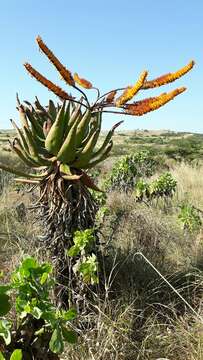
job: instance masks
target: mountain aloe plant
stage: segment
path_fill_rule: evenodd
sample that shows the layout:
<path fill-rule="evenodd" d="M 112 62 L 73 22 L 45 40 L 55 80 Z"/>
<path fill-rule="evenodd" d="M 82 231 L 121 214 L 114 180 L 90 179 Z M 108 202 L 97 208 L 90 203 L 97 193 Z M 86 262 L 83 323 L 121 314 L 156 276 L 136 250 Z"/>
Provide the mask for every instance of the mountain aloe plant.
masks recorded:
<path fill-rule="evenodd" d="M 72 91 L 79 93 L 79 97 L 75 97 L 42 75 L 28 63 L 24 64 L 29 74 L 55 94 L 59 99 L 59 103 L 55 104 L 50 100 L 48 106 L 43 106 L 37 98 L 33 105 L 27 101 L 21 103 L 18 98 L 18 110 L 21 123 L 21 128 L 12 120 L 12 124 L 16 130 L 16 136 L 10 144 L 12 150 L 27 166 L 31 170 L 24 173 L 1 163 L 0 168 L 17 175 L 16 181 L 39 186 L 40 194 L 38 203 L 41 207 L 43 216 L 42 217 L 46 230 L 46 235 L 43 240 L 46 247 L 50 247 L 53 260 L 55 260 L 60 274 L 59 280 L 64 284 L 64 277 L 67 283 L 71 287 L 71 278 L 70 271 L 71 261 L 67 256 L 66 249 L 72 246 L 72 238 L 74 231 L 90 228 L 94 225 L 96 207 L 89 189 L 101 191 L 88 174 L 88 170 L 106 159 L 110 154 L 113 144 L 112 138 L 115 130 L 123 121 L 116 123 L 108 133 L 102 145 L 98 148 L 98 141 L 101 130 L 102 116 L 105 113 L 140 116 L 159 108 L 187 89 L 184 87 L 178 88 L 167 93 L 137 101 L 132 101 L 137 93 L 149 89 L 156 88 L 174 81 L 182 76 L 192 69 L 194 62 L 192 61 L 177 72 L 167 74 L 152 80 L 147 80 L 148 72 L 144 70 L 134 85 L 121 88 L 114 89 L 103 94 L 89 81 L 80 77 L 77 73 L 73 75 L 58 59 L 38 35 L 37 40 L 40 49 L 47 57 L 54 66 L 67 85 L 71 87 Z M 95 90 L 96 98 L 91 104 L 85 91 Z"/>

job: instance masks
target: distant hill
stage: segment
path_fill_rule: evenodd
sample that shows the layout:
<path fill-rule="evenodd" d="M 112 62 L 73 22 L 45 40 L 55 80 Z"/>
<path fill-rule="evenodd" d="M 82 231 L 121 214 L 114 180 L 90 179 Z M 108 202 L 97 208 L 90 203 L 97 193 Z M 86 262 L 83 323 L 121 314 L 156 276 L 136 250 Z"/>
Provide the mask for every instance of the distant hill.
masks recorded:
<path fill-rule="evenodd" d="M 184 159 L 190 161 L 197 159 L 198 160 L 203 160 L 203 134 L 184 132 L 177 132 L 169 130 L 159 130 L 135 129 L 137 130 L 125 131 L 116 131 L 113 138 L 114 144 L 112 152 L 112 156 L 118 156 L 141 150 L 149 150 L 155 155 L 163 155 L 176 160 Z M 0 130 L 0 150 L 5 152 L 10 150 L 9 144 L 8 140 L 13 138 L 15 135 L 15 130 Z M 103 140 L 108 131 L 102 131 L 98 146 Z"/>

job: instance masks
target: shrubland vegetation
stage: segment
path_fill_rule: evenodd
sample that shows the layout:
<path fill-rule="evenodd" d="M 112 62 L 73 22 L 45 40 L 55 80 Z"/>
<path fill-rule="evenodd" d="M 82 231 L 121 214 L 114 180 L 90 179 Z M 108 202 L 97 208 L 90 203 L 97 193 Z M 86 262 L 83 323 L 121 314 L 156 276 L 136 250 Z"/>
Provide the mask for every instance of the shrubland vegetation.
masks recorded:
<path fill-rule="evenodd" d="M 189 71 L 193 67 L 194 61 L 176 72 L 149 81 L 145 70 L 136 83 L 123 89 L 116 89 L 102 95 L 91 83 L 66 69 L 44 43 L 39 36 L 37 41 L 40 48 L 54 65 L 67 84 L 82 94 L 82 98 L 77 99 L 43 76 L 29 64 L 24 64 L 29 73 L 61 99 L 63 104 L 54 104 L 51 100 L 46 108 L 37 99 L 33 105 L 27 101 L 22 104 L 17 96 L 21 128 L 13 121 L 14 132 L 1 132 L 0 179 L 0 240 L 1 244 L 0 263 L 1 267 L 0 304 L 0 359 L 20 360 L 43 359 L 119 359 L 124 360 L 139 359 L 202 360 L 202 301 L 203 280 L 202 223 L 203 219 L 202 188 L 202 136 L 197 134 L 166 132 L 153 133 L 146 130 L 129 133 L 114 133 L 120 122 L 116 124 L 107 134 L 101 132 L 102 112 L 139 116 L 159 108 L 186 89 L 181 88 L 136 102 L 130 102 L 139 91 L 161 86 L 174 81 Z M 97 97 L 92 105 L 81 88 L 97 90 Z"/>
<path fill-rule="evenodd" d="M 99 238 L 102 245 L 102 255 L 105 265 L 104 297 L 96 297 L 96 288 L 92 290 L 92 296 L 86 300 L 89 311 L 85 316 L 79 314 L 73 322 L 73 328 L 78 338 L 76 344 L 66 345 L 61 359 L 158 359 L 164 357 L 168 359 L 200 360 L 202 356 L 202 313 L 201 302 L 203 286 L 202 215 L 203 205 L 203 169 L 201 161 L 193 162 L 183 157 L 182 161 L 172 160 L 166 156 L 156 156 L 145 150 L 141 152 L 129 153 L 129 156 L 112 156 L 91 173 L 100 187 L 106 189 L 105 193 L 94 192 L 95 199 L 100 205 L 97 217 L 97 224 L 99 231 Z M 29 193 L 27 185 L 16 185 L 11 174 L 1 171 L 1 205 L 0 214 L 1 268 L 4 273 L 2 279 L 8 284 L 12 271 L 30 254 L 41 262 L 50 260 L 39 249 L 38 237 L 42 232 L 33 212 L 29 209 L 37 195 L 37 189 Z M 153 269 L 140 254 L 144 255 L 192 307 L 196 313 L 194 313 Z M 158 196 L 146 196 L 146 187 L 160 184 L 160 180 L 169 179 L 169 186 L 166 180 L 161 182 Z M 83 240 L 75 240 L 75 247 L 71 251 L 74 256 L 88 242 L 88 238 L 84 233 Z M 11 153 L 1 152 L 2 158 L 11 160 Z M 21 216 L 20 207 L 24 203 L 25 218 Z M 93 277 L 98 275 L 93 260 Z M 115 140 L 120 142 L 120 134 L 116 133 Z M 13 311 L 8 320 L 17 317 Z M 120 166 L 128 164 L 131 158 L 131 166 Z M 125 175 L 130 181 L 125 183 Z M 130 135 L 126 132 L 125 141 Z M 76 247 L 79 241 L 81 247 Z"/>

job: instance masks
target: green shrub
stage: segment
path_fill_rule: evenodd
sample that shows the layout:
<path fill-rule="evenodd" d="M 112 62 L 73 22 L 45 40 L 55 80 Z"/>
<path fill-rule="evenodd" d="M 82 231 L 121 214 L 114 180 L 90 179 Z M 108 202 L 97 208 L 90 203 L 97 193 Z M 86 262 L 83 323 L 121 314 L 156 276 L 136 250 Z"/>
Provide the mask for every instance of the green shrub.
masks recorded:
<path fill-rule="evenodd" d="M 104 184 L 107 191 L 115 190 L 116 189 L 126 191 L 132 190 L 135 184 L 140 177 L 149 177 L 154 173 L 155 169 L 157 163 L 148 151 L 141 151 L 134 154 L 128 155 L 123 157 L 115 163 L 112 170 L 110 175 L 107 178 Z"/>
<path fill-rule="evenodd" d="M 93 229 L 87 229 L 83 231 L 75 231 L 73 239 L 74 244 L 67 252 L 70 257 L 77 257 L 78 259 L 73 267 L 73 271 L 79 275 L 85 283 L 90 284 L 95 284 L 99 282 L 98 273 L 98 264 L 96 255 L 93 253 L 90 254 L 93 244 L 95 240 L 94 231 Z"/>
<path fill-rule="evenodd" d="M 152 197 L 172 197 L 176 189 L 177 182 L 176 181 L 172 176 L 170 172 L 167 172 L 163 174 L 157 179 L 150 184 L 150 193 Z"/>
<path fill-rule="evenodd" d="M 70 327 L 70 321 L 76 318 L 76 309 L 63 310 L 55 306 L 51 299 L 51 293 L 54 289 L 55 283 L 54 279 L 51 274 L 52 272 L 52 266 L 48 263 L 39 264 L 33 257 L 27 257 L 14 272 L 9 283 L 0 285 L 0 301 L 1 305 L 0 312 L 0 339 L 3 339 L 3 344 L 0 343 L 0 348 L 3 348 L 6 356 L 12 353 L 12 351 L 20 346 L 24 354 L 29 353 L 38 353 L 35 358 L 39 358 L 39 354 L 42 356 L 47 353 L 61 353 L 64 348 L 64 342 L 74 343 L 76 340 L 76 334 Z M 11 310 L 16 311 L 17 319 L 12 322 L 10 315 Z M 15 303 L 13 300 L 15 297 Z"/>
<path fill-rule="evenodd" d="M 151 200 L 155 198 L 171 198 L 174 194 L 176 190 L 177 183 L 175 179 L 172 176 L 170 172 L 166 172 L 150 183 L 148 183 L 141 179 L 136 184 L 134 193 L 138 201 L 139 200 L 140 201 L 144 199 L 147 200 Z"/>
<path fill-rule="evenodd" d="M 180 206 L 180 212 L 178 216 L 178 218 L 180 221 L 182 225 L 182 227 L 190 232 L 198 231 L 200 228 L 202 224 L 202 221 L 198 210 L 193 206 L 189 204 L 184 204 Z"/>

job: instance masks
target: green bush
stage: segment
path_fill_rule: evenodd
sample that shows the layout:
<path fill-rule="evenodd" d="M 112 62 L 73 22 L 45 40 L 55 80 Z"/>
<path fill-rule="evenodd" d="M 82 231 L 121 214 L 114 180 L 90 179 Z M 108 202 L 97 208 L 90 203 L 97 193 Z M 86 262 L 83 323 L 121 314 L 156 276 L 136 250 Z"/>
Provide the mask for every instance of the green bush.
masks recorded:
<path fill-rule="evenodd" d="M 189 204 L 182 204 L 180 207 L 180 212 L 178 216 L 178 218 L 180 221 L 182 225 L 182 227 L 190 232 L 198 231 L 200 228 L 202 224 L 202 221 L 198 210 L 193 206 Z"/>
<path fill-rule="evenodd" d="M 155 198 L 157 199 L 160 198 L 171 198 L 174 194 L 176 190 L 177 183 L 175 179 L 172 176 L 170 172 L 166 172 L 150 183 L 148 183 L 145 181 L 141 179 L 136 183 L 134 192 L 136 199 L 140 201 L 144 199 L 147 200 L 151 200 Z"/>
<path fill-rule="evenodd" d="M 94 230 L 92 229 L 87 229 L 83 231 L 75 231 L 73 239 L 74 244 L 67 252 L 70 257 L 77 257 L 78 259 L 73 267 L 73 271 L 79 275 L 85 283 L 90 284 L 95 284 L 99 282 L 98 273 L 98 264 L 96 255 L 93 253 L 90 254 L 93 245 L 95 241 Z"/>
<path fill-rule="evenodd" d="M 70 321 L 74 320 L 76 316 L 76 310 L 72 308 L 68 310 L 63 310 L 55 306 L 50 298 L 55 286 L 55 282 L 52 276 L 52 266 L 48 263 L 39 264 L 33 257 L 27 257 L 14 272 L 9 283 L 0 285 L 0 301 L 1 305 L 0 312 L 0 338 L 3 342 L 0 346 L 1 350 L 3 348 L 6 357 L 11 354 L 13 350 L 20 347 L 24 355 L 28 353 L 37 353 L 36 358 L 47 353 L 60 353 L 63 351 L 65 342 L 73 343 L 76 342 L 76 335 L 70 326 Z M 15 310 L 18 319 L 11 320 L 10 312 Z M 15 297 L 15 303 L 13 300 Z"/>
<path fill-rule="evenodd" d="M 163 174 L 157 179 L 150 184 L 150 193 L 152 197 L 172 197 L 176 189 L 177 183 L 175 179 L 172 176 L 170 172 L 167 172 Z"/>
<path fill-rule="evenodd" d="M 153 175 L 155 168 L 157 164 L 153 157 L 152 157 L 150 152 L 146 151 L 141 151 L 134 154 L 128 155 L 123 157 L 115 163 L 112 170 L 110 174 L 105 181 L 104 185 L 106 190 L 109 191 L 117 189 L 118 190 L 127 191 L 132 190 L 135 184 L 140 177 L 148 177 Z"/>

